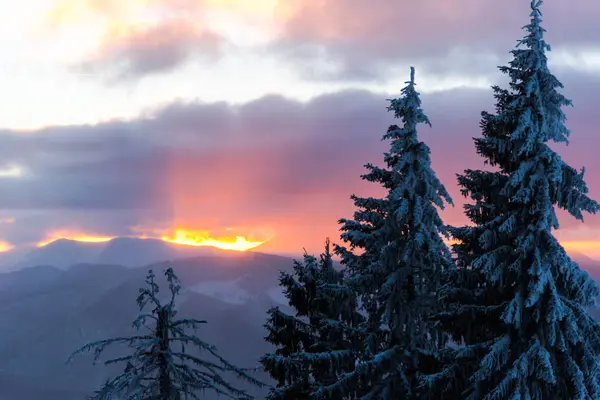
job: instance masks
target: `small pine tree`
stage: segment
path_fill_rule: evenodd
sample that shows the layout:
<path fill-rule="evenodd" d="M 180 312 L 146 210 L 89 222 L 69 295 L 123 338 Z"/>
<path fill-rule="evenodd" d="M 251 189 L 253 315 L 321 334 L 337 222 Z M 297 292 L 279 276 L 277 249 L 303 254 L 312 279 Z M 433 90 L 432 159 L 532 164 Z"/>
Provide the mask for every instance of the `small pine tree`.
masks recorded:
<path fill-rule="evenodd" d="M 572 103 L 556 90 L 564 86 L 548 71 L 546 51 L 551 49 L 542 37 L 545 30 L 541 26 L 541 1 L 532 0 L 530 23 L 524 27 L 527 33 L 512 52 L 514 59 L 500 71 L 510 76 L 510 91 L 493 86 L 496 100 L 496 114 L 482 113 L 482 137 L 475 140 L 477 150 L 489 164 L 498 168 L 496 172 L 467 170 L 458 180 L 464 194 L 475 202 L 466 206 L 466 214 L 475 225 L 453 229 L 452 233 L 459 242 L 454 248 L 458 259 L 455 280 L 444 291 L 451 305 L 450 311 L 441 314 L 440 321 L 460 345 L 455 352 L 455 359 L 436 378 L 455 382 L 456 397 L 472 400 L 529 399 L 573 399 L 584 400 L 600 398 L 600 326 L 585 309 L 594 304 L 600 292 L 595 282 L 570 259 L 551 231 L 559 227 L 555 211 L 555 205 L 582 221 L 584 212 L 595 213 L 600 210 L 599 204 L 588 197 L 583 174 L 566 164 L 546 142 L 567 143 L 570 132 L 564 125 L 565 116 L 561 108 Z"/>
<path fill-rule="evenodd" d="M 324 251 L 318 260 L 313 256 L 305 254 L 303 262 L 294 261 L 294 274 L 281 273 L 280 282 L 290 306 L 296 310 L 296 315 L 285 314 L 278 306 L 268 310 L 268 319 L 265 327 L 269 334 L 265 339 L 277 347 L 275 353 L 266 354 L 260 361 L 264 368 L 277 382 L 277 387 L 273 388 L 268 396 L 268 400 L 296 400 L 307 399 L 318 387 L 336 382 L 339 375 L 354 370 L 355 360 L 353 349 L 358 345 L 350 341 L 353 336 L 348 334 L 348 330 L 357 325 L 363 318 L 357 311 L 356 299 L 353 293 L 343 286 L 343 272 L 336 270 L 333 265 L 329 239 L 327 239 Z M 336 362 L 332 363 L 328 356 L 330 352 L 336 354 Z"/>
<path fill-rule="evenodd" d="M 199 325 L 207 322 L 189 318 L 176 319 L 175 300 L 181 287 L 172 267 L 164 271 L 170 290 L 170 301 L 163 305 L 157 297 L 159 290 L 153 271 L 149 271 L 146 280 L 147 287 L 140 288 L 137 303 L 140 309 L 140 314 L 133 322 L 134 328 L 139 331 L 143 326 L 150 330 L 150 334 L 140 334 L 129 337 L 120 337 L 89 343 L 77 350 L 69 358 L 69 362 L 79 353 L 94 350 L 94 364 L 108 345 L 120 343 L 126 344 L 133 350 L 132 354 L 106 360 L 103 364 L 126 363 L 123 373 L 105 383 L 101 390 L 89 399 L 96 400 L 107 400 L 116 396 L 129 400 L 163 400 L 200 399 L 199 393 L 210 390 L 231 399 L 252 399 L 245 391 L 236 388 L 225 381 L 220 374 L 230 372 L 255 385 L 262 387 L 263 383 L 248 375 L 247 370 L 235 366 L 220 356 L 215 347 L 184 331 L 189 328 L 195 331 Z M 188 353 L 185 346 L 193 346 L 211 355 L 216 361 L 204 360 Z M 149 304 L 155 306 L 150 313 L 144 313 L 143 309 Z M 155 326 L 150 328 L 148 323 Z"/>
<path fill-rule="evenodd" d="M 352 197 L 357 208 L 353 220 L 341 219 L 342 239 L 350 245 L 350 249 L 340 246 L 335 248 L 348 272 L 348 284 L 358 293 L 362 306 L 368 317 L 361 327 L 360 337 L 364 338 L 360 361 L 354 371 L 346 374 L 334 384 L 319 389 L 315 394 L 319 396 L 335 393 L 351 394 L 359 387 L 369 387 L 363 396 L 372 399 L 426 399 L 434 394 L 421 386 L 420 373 L 432 370 L 437 364 L 440 350 L 446 345 L 445 335 L 429 320 L 429 316 L 438 311 L 437 298 L 443 271 L 452 267 L 451 253 L 441 237 L 445 234 L 445 227 L 437 211 L 444 208 L 444 202 L 452 204 L 452 200 L 431 167 L 429 147 L 417 138 L 417 124 L 431 124 L 422 110 L 419 94 L 415 89 L 414 68 L 411 67 L 411 76 L 399 99 L 392 99 L 387 111 L 394 111 L 395 117 L 403 120 L 403 126 L 391 125 L 382 139 L 391 141 L 389 151 L 383 155 L 388 169 L 365 165 L 369 172 L 361 178 L 378 183 L 389 192 L 384 199 Z"/>

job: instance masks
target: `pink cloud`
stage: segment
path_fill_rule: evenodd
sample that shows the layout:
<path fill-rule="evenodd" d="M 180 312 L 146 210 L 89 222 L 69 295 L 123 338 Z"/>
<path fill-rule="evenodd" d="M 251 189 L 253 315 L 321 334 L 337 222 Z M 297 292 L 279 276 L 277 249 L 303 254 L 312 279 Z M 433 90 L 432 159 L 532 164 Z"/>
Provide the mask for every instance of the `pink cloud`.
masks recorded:
<path fill-rule="evenodd" d="M 151 74 L 162 73 L 175 69 L 194 55 L 201 56 L 205 58 L 213 59 L 219 56 L 218 44 L 222 41 L 219 36 L 209 31 L 202 29 L 189 20 L 172 19 L 153 26 L 141 28 L 128 26 L 116 28 L 107 34 L 100 48 L 94 54 L 92 58 L 82 63 L 81 67 L 87 69 L 114 70 L 116 79 L 130 79 Z"/>
<path fill-rule="evenodd" d="M 277 96 L 268 96 L 241 106 L 196 103 L 174 104 L 144 119 L 88 126 L 56 127 L 24 135 L 0 132 L 0 159 L 29 166 L 33 174 L 30 179 L 1 181 L 0 204 L 17 221 L 2 226 L 3 239 L 13 243 L 42 240 L 45 231 L 59 230 L 63 225 L 107 236 L 136 234 L 135 227 L 161 228 L 185 223 L 188 228 L 221 232 L 229 226 L 274 232 L 274 239 L 264 246 L 264 251 L 288 252 L 319 251 L 326 235 L 336 241 L 339 236 L 337 219 L 352 216 L 354 209 L 349 197 L 353 193 L 360 196 L 381 195 L 381 188 L 360 180 L 366 162 L 381 164 L 387 144 L 380 140 L 389 125 L 397 122 L 386 110 L 386 98 L 397 95 L 359 91 L 346 91 L 321 96 L 303 104 Z M 458 90 L 422 95 L 424 109 L 434 127 L 421 126 L 419 136 L 431 147 L 433 167 L 453 198 L 456 205 L 442 212 L 446 222 L 453 225 L 467 223 L 461 207 L 465 200 L 459 193 L 455 175 L 467 168 L 484 168 L 483 161 L 475 152 L 472 138 L 481 135 L 478 125 L 481 110 L 494 110 L 491 90 Z M 574 100 L 575 108 L 568 110 L 568 125 L 573 132 L 570 146 L 556 146 L 563 158 L 577 168 L 585 166 L 592 197 L 600 199 L 600 166 L 595 149 L 600 145 L 595 126 L 595 98 L 600 81 L 592 76 L 568 74 L 559 77 L 566 85 L 565 94 Z M 561 213 L 561 227 L 576 230 L 583 225 Z M 600 215 L 587 217 L 585 227 L 600 229 Z"/>

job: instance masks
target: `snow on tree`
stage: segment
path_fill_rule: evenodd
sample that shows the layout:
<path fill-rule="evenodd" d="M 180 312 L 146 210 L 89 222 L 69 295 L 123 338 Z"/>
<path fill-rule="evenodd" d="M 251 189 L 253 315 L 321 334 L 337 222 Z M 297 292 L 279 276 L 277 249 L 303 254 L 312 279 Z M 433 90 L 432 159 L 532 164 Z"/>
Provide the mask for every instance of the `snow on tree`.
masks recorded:
<path fill-rule="evenodd" d="M 541 1 L 533 0 L 530 23 L 523 28 L 527 33 L 512 52 L 513 60 L 499 70 L 510 77 L 510 90 L 493 87 L 496 102 L 496 114 L 482 113 L 482 137 L 475 139 L 476 149 L 497 172 L 467 170 L 458 180 L 464 194 L 475 202 L 466 206 L 466 214 L 475 225 L 452 229 L 452 234 L 460 242 L 455 247 L 458 269 L 454 282 L 443 291 L 452 304 L 451 311 L 442 314 L 440 321 L 456 340 L 464 344 L 456 349 L 455 360 L 436 376 L 430 376 L 430 383 L 459 380 L 455 387 L 463 391 L 455 397 L 470 399 L 600 399 L 600 326 L 587 311 L 587 307 L 594 305 L 600 291 L 595 282 L 571 260 L 551 232 L 559 227 L 554 206 L 566 211 L 579 220 L 583 220 L 583 212 L 596 213 L 600 208 L 599 204 L 588 197 L 583 170 L 579 172 L 564 162 L 547 142 L 568 143 L 570 132 L 564 125 L 566 118 L 561 108 L 572 103 L 557 91 L 563 86 L 548 69 L 546 51 L 551 50 L 543 37 Z"/>
<path fill-rule="evenodd" d="M 335 269 L 333 265 L 329 239 L 327 239 L 324 250 L 319 259 L 305 253 L 303 262 L 294 261 L 294 274 L 289 274 L 281 271 L 280 282 L 290 306 L 296 311 L 294 315 L 289 315 L 276 306 L 268 310 L 268 319 L 265 325 L 269 335 L 264 339 L 276 346 L 275 352 L 267 354 L 261 358 L 261 363 L 266 371 L 277 381 L 277 386 L 269 392 L 268 400 L 296 400 L 307 399 L 318 387 L 336 382 L 340 374 L 354 370 L 355 356 L 353 351 L 358 345 L 350 341 L 354 336 L 346 333 L 365 319 L 357 311 L 356 297 L 353 292 L 343 286 L 343 272 Z M 335 361 L 329 358 L 329 354 L 335 354 Z"/>
<path fill-rule="evenodd" d="M 314 395 L 325 397 L 332 393 L 351 394 L 361 385 L 370 389 L 359 398 L 368 399 L 426 399 L 432 394 L 429 390 L 423 390 L 419 377 L 421 371 L 430 372 L 437 364 L 439 350 L 446 345 L 445 335 L 429 320 L 429 316 L 438 311 L 437 297 L 443 271 L 452 267 L 451 253 L 442 238 L 445 233 L 445 227 L 438 213 L 446 203 L 452 204 L 452 200 L 431 167 L 429 147 L 417 138 L 418 124 L 432 125 L 422 110 L 419 94 L 415 89 L 414 68 L 411 67 L 410 80 L 402 90 L 402 98 L 390 100 L 389 110 L 403 121 L 403 126 L 391 125 L 382 140 L 390 140 L 390 149 L 383 157 L 388 168 L 380 168 L 367 163 L 368 172 L 362 179 L 380 184 L 389 192 L 385 198 L 352 198 L 357 209 L 353 220 L 341 219 L 342 240 L 350 247 L 339 246 L 335 248 L 348 272 L 348 283 L 357 293 L 367 317 L 361 328 L 360 336 L 364 339 L 356 369 L 345 374 L 335 383 L 320 388 Z"/>
<path fill-rule="evenodd" d="M 137 303 L 140 309 L 140 313 L 133 323 L 133 327 L 138 331 L 145 327 L 150 333 L 126 337 L 120 337 L 92 342 L 80 348 L 69 357 L 70 362 L 77 354 L 93 350 L 95 364 L 107 346 L 120 343 L 128 345 L 132 350 L 131 354 L 107 360 L 103 364 L 126 363 L 123 373 L 105 383 L 101 390 L 89 399 L 98 400 L 106 400 L 118 398 L 129 400 L 164 400 L 197 399 L 201 398 L 200 394 L 207 390 L 212 391 L 231 399 L 252 399 L 245 391 L 238 389 L 225 381 L 221 374 L 229 372 L 261 388 L 264 384 L 248 374 L 248 370 L 237 367 L 220 356 L 216 348 L 186 331 L 190 328 L 194 331 L 202 324 L 207 322 L 190 318 L 176 319 L 177 314 L 175 300 L 181 289 L 179 282 L 172 268 L 168 268 L 164 273 L 168 283 L 170 292 L 170 300 L 164 305 L 158 298 L 159 287 L 155 280 L 155 275 L 151 269 L 146 278 L 147 287 L 139 289 Z M 210 356 L 213 360 L 196 357 L 185 346 L 198 349 Z M 144 308 L 149 304 L 154 307 L 150 312 L 144 312 Z"/>

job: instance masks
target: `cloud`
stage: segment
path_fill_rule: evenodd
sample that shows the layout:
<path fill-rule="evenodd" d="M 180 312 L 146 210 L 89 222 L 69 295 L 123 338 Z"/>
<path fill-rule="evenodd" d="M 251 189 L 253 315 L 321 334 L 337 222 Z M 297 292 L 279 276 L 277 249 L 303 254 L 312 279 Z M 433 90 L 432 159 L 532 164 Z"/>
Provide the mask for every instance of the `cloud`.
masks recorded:
<path fill-rule="evenodd" d="M 206 7 L 211 1 L 137 0 L 126 1 L 64 0 L 58 2 L 45 13 L 40 29 L 44 37 L 39 38 L 46 40 L 48 36 L 56 35 L 56 40 L 69 40 L 69 44 L 77 46 L 80 53 L 76 61 L 69 62 L 70 69 L 102 77 L 109 83 L 121 83 L 125 81 L 134 81 L 146 76 L 171 72 L 191 59 L 214 61 L 221 57 L 220 46 L 227 41 L 208 26 Z M 75 36 L 83 39 L 74 40 Z"/>
<path fill-rule="evenodd" d="M 135 0 L 127 1 L 63 0 L 48 12 L 46 19 L 50 32 L 78 21 L 81 26 L 73 34 L 77 35 L 88 30 L 97 47 L 74 67 L 106 77 L 109 82 L 134 81 L 142 77 L 171 71 L 198 57 L 210 63 L 220 60 L 223 54 L 236 54 L 239 49 L 232 43 L 256 36 L 256 43 L 248 46 L 255 52 L 261 52 L 280 61 L 280 65 L 299 71 L 303 78 L 316 81 L 381 82 L 398 73 L 397 66 L 416 65 L 422 73 L 443 76 L 452 75 L 462 79 L 496 77 L 493 66 L 505 63 L 514 44 L 523 34 L 521 27 L 528 22 L 529 1 L 514 0 L 492 3 L 479 0 L 425 0 L 419 1 L 375 0 L 354 2 L 350 8 L 345 0 L 255 0 L 251 2 L 240 0 Z M 582 0 L 575 3 L 550 1 L 543 5 L 545 25 L 549 30 L 546 37 L 553 46 L 569 50 L 569 58 L 577 57 L 583 52 L 598 47 L 600 6 L 592 0 Z M 97 39 L 97 29 L 104 33 Z"/>
<path fill-rule="evenodd" d="M 321 96 L 303 104 L 280 96 L 267 96 L 246 104 L 179 102 L 149 112 L 138 119 L 80 126 L 54 127 L 26 133 L 0 132 L 0 159 L 7 165 L 21 166 L 25 172 L 21 177 L 0 177 L 0 218 L 15 218 L 14 224 L 0 224 L 1 237 L 16 244 L 40 241 L 48 231 L 67 227 L 106 236 L 130 234 L 182 225 L 192 229 L 222 231 L 229 227 L 275 233 L 275 238 L 264 247 L 264 251 L 300 251 L 303 246 L 318 252 L 325 236 L 338 237 L 336 220 L 353 215 L 349 194 L 368 195 L 381 193 L 377 187 L 359 180 L 366 162 L 380 163 L 387 144 L 380 140 L 387 127 L 394 122 L 392 114 L 386 112 L 386 98 L 398 95 L 360 91 L 344 91 Z M 433 166 L 455 200 L 455 206 L 442 214 L 449 224 L 465 223 L 461 205 L 464 201 L 456 186 L 455 174 L 466 168 L 483 168 L 483 161 L 474 151 L 472 137 L 479 136 L 479 111 L 494 109 L 491 90 L 456 89 L 422 96 L 423 106 L 434 127 L 421 127 L 420 137 L 432 147 Z M 594 150 L 600 144 L 595 129 L 595 95 L 600 87 L 600 78 L 589 75 L 565 73 L 558 76 L 566 86 L 565 94 L 574 100 L 575 108 L 568 110 L 568 125 L 573 131 L 572 144 L 557 147 L 566 160 L 577 167 L 586 166 L 592 195 L 600 198 L 600 181 L 593 177 L 600 174 L 600 166 Z M 566 228 L 581 226 L 570 218 L 564 217 L 560 220 Z M 600 218 L 590 217 L 588 226 L 599 226 Z"/>
<path fill-rule="evenodd" d="M 116 28 L 107 34 L 100 48 L 91 58 L 76 68 L 88 72 L 107 75 L 111 81 L 135 80 L 140 77 L 169 72 L 175 69 L 194 56 L 206 59 L 217 59 L 220 55 L 219 48 L 222 38 L 212 32 L 198 28 L 192 21 L 173 19 L 148 27 L 124 27 Z"/>
<path fill-rule="evenodd" d="M 143 77 L 171 72 L 191 61 L 212 64 L 222 59 L 223 54 L 242 47 L 266 41 L 274 34 L 277 23 L 277 0 L 188 0 L 131 0 L 125 1 L 105 0 L 58 0 L 46 11 L 38 28 L 39 40 L 46 42 L 49 36 L 55 39 L 52 43 L 62 55 L 63 59 L 68 57 L 70 61 L 66 63 L 74 70 L 103 78 L 109 83 L 122 83 L 128 81 L 136 81 Z"/>
<path fill-rule="evenodd" d="M 506 59 L 516 40 L 524 36 L 520 28 L 528 23 L 529 1 L 513 0 L 490 2 L 475 0 L 427 0 L 417 1 L 375 0 L 354 3 L 349 8 L 346 0 L 296 0 L 290 17 L 284 23 L 281 36 L 271 49 L 301 67 L 306 78 L 326 80 L 371 81 L 381 79 L 394 64 L 415 64 L 424 72 L 462 72 L 465 77 L 473 73 L 484 74 L 494 73 L 492 66 Z M 545 21 L 544 26 L 549 30 L 546 37 L 552 45 L 573 48 L 599 47 L 595 38 L 600 35 L 600 27 L 596 22 L 600 17 L 600 5 L 592 0 L 584 0 L 576 3 L 549 1 L 542 6 Z"/>

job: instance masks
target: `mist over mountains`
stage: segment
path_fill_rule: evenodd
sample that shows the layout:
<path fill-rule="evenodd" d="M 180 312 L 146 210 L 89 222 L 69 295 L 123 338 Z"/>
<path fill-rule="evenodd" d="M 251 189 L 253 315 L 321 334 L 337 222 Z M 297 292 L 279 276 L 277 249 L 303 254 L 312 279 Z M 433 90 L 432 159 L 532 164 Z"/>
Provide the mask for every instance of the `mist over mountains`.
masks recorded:
<path fill-rule="evenodd" d="M 263 339 L 266 334 L 263 328 L 267 309 L 274 305 L 287 306 L 278 284 L 278 270 L 292 270 L 292 258 L 253 252 L 234 252 L 205 247 L 182 246 L 151 239 L 118 238 L 106 243 L 84 243 L 68 240 L 60 240 L 30 251 L 5 257 L 9 262 L 0 266 L 6 271 L 0 275 L 0 400 L 80 400 L 99 388 L 106 378 L 121 370 L 122 366 L 107 367 L 102 364 L 92 365 L 92 355 L 79 357 L 70 365 L 65 364 L 71 352 L 90 341 L 134 333 L 131 323 L 138 313 L 135 299 L 148 270 L 152 268 L 161 279 L 158 284 L 163 284 L 161 272 L 169 266 L 173 266 L 183 286 L 178 308 L 181 316 L 192 317 L 209 321 L 197 334 L 202 339 L 217 346 L 223 357 L 243 367 L 257 367 L 257 359 L 272 348 Z M 600 263 L 576 254 L 575 260 L 597 279 L 600 271 Z M 266 393 L 238 382 L 240 386 L 247 388 L 260 398 Z M 107 350 L 106 357 L 122 354 L 122 347 Z M 271 383 L 265 374 L 256 374 L 259 378 Z M 206 399 L 217 399 L 207 391 Z"/>
<path fill-rule="evenodd" d="M 146 239 L 123 237 L 119 237 L 106 242 L 85 242 L 67 239 L 59 239 L 41 247 L 25 248 L 18 248 L 0 254 L 0 271 L 16 270 L 39 265 L 50 265 L 62 270 L 77 264 L 91 263 L 98 264 L 114 264 L 129 267 L 140 267 L 157 261 L 178 259 L 204 255 L 231 255 L 235 256 L 235 252 L 225 251 L 212 247 L 202 247 L 181 245 L 167 242 L 157 239 Z"/>
<path fill-rule="evenodd" d="M 90 341 L 134 333 L 131 323 L 139 311 L 135 302 L 139 287 L 143 286 L 146 273 L 151 267 L 162 279 L 161 272 L 172 265 L 184 286 L 177 305 L 181 316 L 192 317 L 209 321 L 197 334 L 202 339 L 217 346 L 223 356 L 242 367 L 255 367 L 260 356 L 271 349 L 263 339 L 265 314 L 267 308 L 285 301 L 278 287 L 278 270 L 291 270 L 292 258 L 249 252 L 242 253 L 177 245 L 149 239 L 116 239 L 108 243 L 83 243 L 66 240 L 60 240 L 26 254 L 10 266 L 11 272 L 0 273 L 0 400 L 65 400 L 86 398 L 122 366 L 108 367 L 101 364 L 92 367 L 92 355 L 79 357 L 70 365 L 65 364 L 71 352 Z M 119 347 L 114 347 L 105 356 L 119 354 Z M 257 374 L 262 380 L 269 380 L 264 374 Z M 261 397 L 262 392 L 248 388 Z M 207 399 L 213 395 L 207 392 Z"/>

